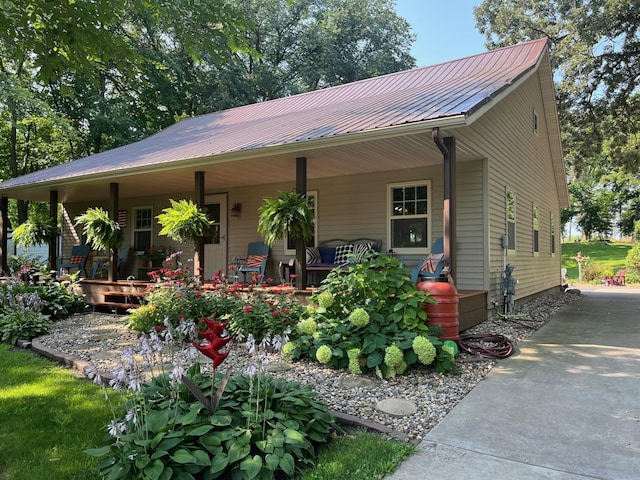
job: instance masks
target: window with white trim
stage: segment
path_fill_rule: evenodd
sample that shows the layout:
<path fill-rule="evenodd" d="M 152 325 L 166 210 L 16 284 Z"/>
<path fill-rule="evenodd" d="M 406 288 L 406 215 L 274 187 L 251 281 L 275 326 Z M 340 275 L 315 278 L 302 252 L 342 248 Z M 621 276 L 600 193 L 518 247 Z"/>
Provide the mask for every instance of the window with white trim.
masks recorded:
<path fill-rule="evenodd" d="M 314 214 L 314 233 L 312 238 L 307 242 L 306 247 L 315 247 L 318 245 L 318 241 L 317 237 L 318 233 L 318 221 L 317 217 L 318 207 L 318 195 L 317 191 L 308 191 L 306 195 L 312 207 Z M 287 235 L 285 239 L 285 255 L 295 255 L 296 252 L 295 248 L 295 240 L 288 235 Z"/>
<path fill-rule="evenodd" d="M 404 254 L 419 253 L 426 253 L 431 243 L 430 234 L 430 181 L 423 181 L 393 184 L 388 185 L 388 246 L 396 253 Z"/>
<path fill-rule="evenodd" d="M 510 190 L 507 190 L 506 195 L 506 222 L 507 226 L 508 248 L 510 250 L 516 250 L 516 196 L 514 192 Z"/>
<path fill-rule="evenodd" d="M 533 250 L 534 254 L 539 253 L 539 211 L 538 207 L 534 205 L 532 211 L 533 219 L 532 223 L 533 231 Z"/>
<path fill-rule="evenodd" d="M 138 207 L 133 209 L 134 224 L 133 225 L 133 243 L 135 251 L 141 251 L 148 253 L 151 246 L 152 246 L 153 226 L 153 213 L 151 207 Z"/>
<path fill-rule="evenodd" d="M 550 219 L 550 251 L 553 257 L 554 254 L 555 256 L 556 242 L 556 234 L 555 217 L 552 213 Z"/>

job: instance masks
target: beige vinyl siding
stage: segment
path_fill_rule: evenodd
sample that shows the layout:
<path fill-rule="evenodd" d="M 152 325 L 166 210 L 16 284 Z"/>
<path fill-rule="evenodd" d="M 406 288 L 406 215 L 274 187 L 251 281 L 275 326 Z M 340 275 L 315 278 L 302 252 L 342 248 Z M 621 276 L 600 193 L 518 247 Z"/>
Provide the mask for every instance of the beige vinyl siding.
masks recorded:
<path fill-rule="evenodd" d="M 559 285 L 560 255 L 551 256 L 550 251 L 549 221 L 540 221 L 540 251 L 538 256 L 533 256 L 532 205 L 538 205 L 541 219 L 548 218 L 552 211 L 559 219 L 559 202 L 550 156 L 550 147 L 547 139 L 544 109 L 538 78 L 534 75 L 502 102 L 485 114 L 481 122 L 473 123 L 471 128 L 454 132 L 459 138 L 472 140 L 476 146 L 487 158 L 488 171 L 488 226 L 489 258 L 488 283 L 491 297 L 498 301 L 500 280 L 506 262 L 515 266 L 514 276 L 519 282 L 516 289 L 516 299 L 526 297 Z M 506 232 L 505 189 L 511 189 L 516 195 L 516 251 L 510 251 L 505 259 L 500 239 Z M 538 135 L 533 132 L 533 116 L 535 110 L 538 117 Z"/>
<path fill-rule="evenodd" d="M 317 192 L 318 210 L 317 215 L 319 244 L 334 239 L 351 240 L 361 238 L 369 238 L 381 242 L 381 252 L 388 252 L 387 228 L 387 187 L 388 183 L 408 182 L 418 180 L 429 180 L 431 184 L 431 195 L 430 244 L 436 238 L 442 236 L 442 167 L 425 167 L 423 168 L 336 177 L 308 181 L 307 189 Z M 293 182 L 229 189 L 228 194 L 228 206 L 238 202 L 242 204 L 242 214 L 238 217 L 228 217 L 228 256 L 229 262 L 235 256 L 246 256 L 248 243 L 263 240 L 257 231 L 258 211 L 265 197 L 277 195 L 278 190 L 290 190 L 296 187 Z M 124 232 L 126 243 L 132 243 L 133 207 L 152 206 L 154 217 L 169 205 L 169 196 L 158 196 L 132 199 L 121 199 L 119 209 L 127 211 L 128 225 Z M 153 234 L 153 245 L 183 251 L 182 261 L 192 262 L 193 246 L 179 244 L 159 235 L 160 226 L 154 221 Z M 277 267 L 280 261 L 288 261 L 292 256 L 285 254 L 285 243 L 279 240 L 272 247 L 267 269 L 267 276 L 278 280 Z M 107 209 L 108 203 L 101 204 L 75 204 L 66 206 L 70 219 L 82 213 L 90 206 L 100 206 Z M 134 254 L 122 274 L 136 275 L 138 271 Z M 170 194 L 171 199 L 192 198 L 192 193 L 184 192 L 180 194 Z M 206 194 L 225 193 L 207 190 Z M 72 226 L 68 221 L 67 230 Z"/>
<path fill-rule="evenodd" d="M 426 167 L 422 168 L 357 175 L 339 176 L 331 178 L 310 180 L 307 185 L 307 190 L 317 192 L 318 244 L 336 239 L 342 239 L 348 241 L 360 238 L 367 238 L 381 242 L 381 251 L 386 253 L 389 247 L 387 236 L 387 187 L 388 183 L 408 182 L 418 180 L 431 180 L 431 244 L 433 239 L 442 236 L 442 167 Z M 237 201 L 242 203 L 242 211 L 241 218 L 229 218 L 229 256 L 245 255 L 247 242 L 261 239 L 256 230 L 258 218 L 258 209 L 264 197 L 276 195 L 278 190 L 290 190 L 295 187 L 294 182 L 234 189 L 229 192 L 229 204 Z M 293 256 L 285 254 L 285 246 L 283 241 L 278 241 L 273 245 L 267 269 L 268 276 L 278 279 L 276 268 L 279 262 L 289 260 Z"/>
<path fill-rule="evenodd" d="M 457 218 L 456 229 L 457 243 L 456 247 L 457 257 L 457 272 L 456 285 L 457 289 L 482 290 L 488 289 L 485 273 L 486 269 L 487 248 L 486 244 L 487 232 L 487 211 L 484 191 L 485 175 L 485 162 L 481 161 L 461 163 L 457 165 Z"/>

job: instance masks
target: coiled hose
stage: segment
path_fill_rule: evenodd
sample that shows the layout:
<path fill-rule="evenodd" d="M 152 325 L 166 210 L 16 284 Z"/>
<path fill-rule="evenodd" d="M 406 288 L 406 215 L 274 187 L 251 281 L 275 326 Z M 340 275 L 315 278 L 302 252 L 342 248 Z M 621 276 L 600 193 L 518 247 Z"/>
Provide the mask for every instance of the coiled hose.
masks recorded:
<path fill-rule="evenodd" d="M 510 357 L 514 350 L 514 343 L 510 340 L 502 335 L 496 334 L 461 334 L 459 340 L 459 348 L 466 353 L 486 358 L 498 359 Z"/>

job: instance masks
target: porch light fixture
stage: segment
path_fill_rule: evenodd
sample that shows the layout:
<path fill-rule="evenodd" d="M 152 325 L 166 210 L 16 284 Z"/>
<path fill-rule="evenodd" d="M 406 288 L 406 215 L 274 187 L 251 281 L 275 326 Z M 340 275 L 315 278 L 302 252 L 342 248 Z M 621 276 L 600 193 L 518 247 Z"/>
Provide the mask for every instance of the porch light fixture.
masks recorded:
<path fill-rule="evenodd" d="M 235 217 L 239 217 L 242 209 L 241 203 L 237 202 L 235 203 L 234 203 L 230 210 L 231 216 Z"/>

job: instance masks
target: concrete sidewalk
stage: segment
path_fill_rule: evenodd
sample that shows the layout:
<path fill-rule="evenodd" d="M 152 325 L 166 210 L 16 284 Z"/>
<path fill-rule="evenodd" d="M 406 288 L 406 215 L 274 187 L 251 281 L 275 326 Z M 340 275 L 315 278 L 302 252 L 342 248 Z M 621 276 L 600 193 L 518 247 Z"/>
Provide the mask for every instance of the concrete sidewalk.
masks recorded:
<path fill-rule="evenodd" d="M 570 480 L 585 479 L 640 480 L 640 289 L 629 287 L 596 287 L 583 290 L 584 298 L 566 307 L 530 338 L 519 344 L 515 355 L 500 362 L 423 440 L 417 452 L 385 480 L 408 480 L 442 478 L 449 480 L 553 479 Z"/>

